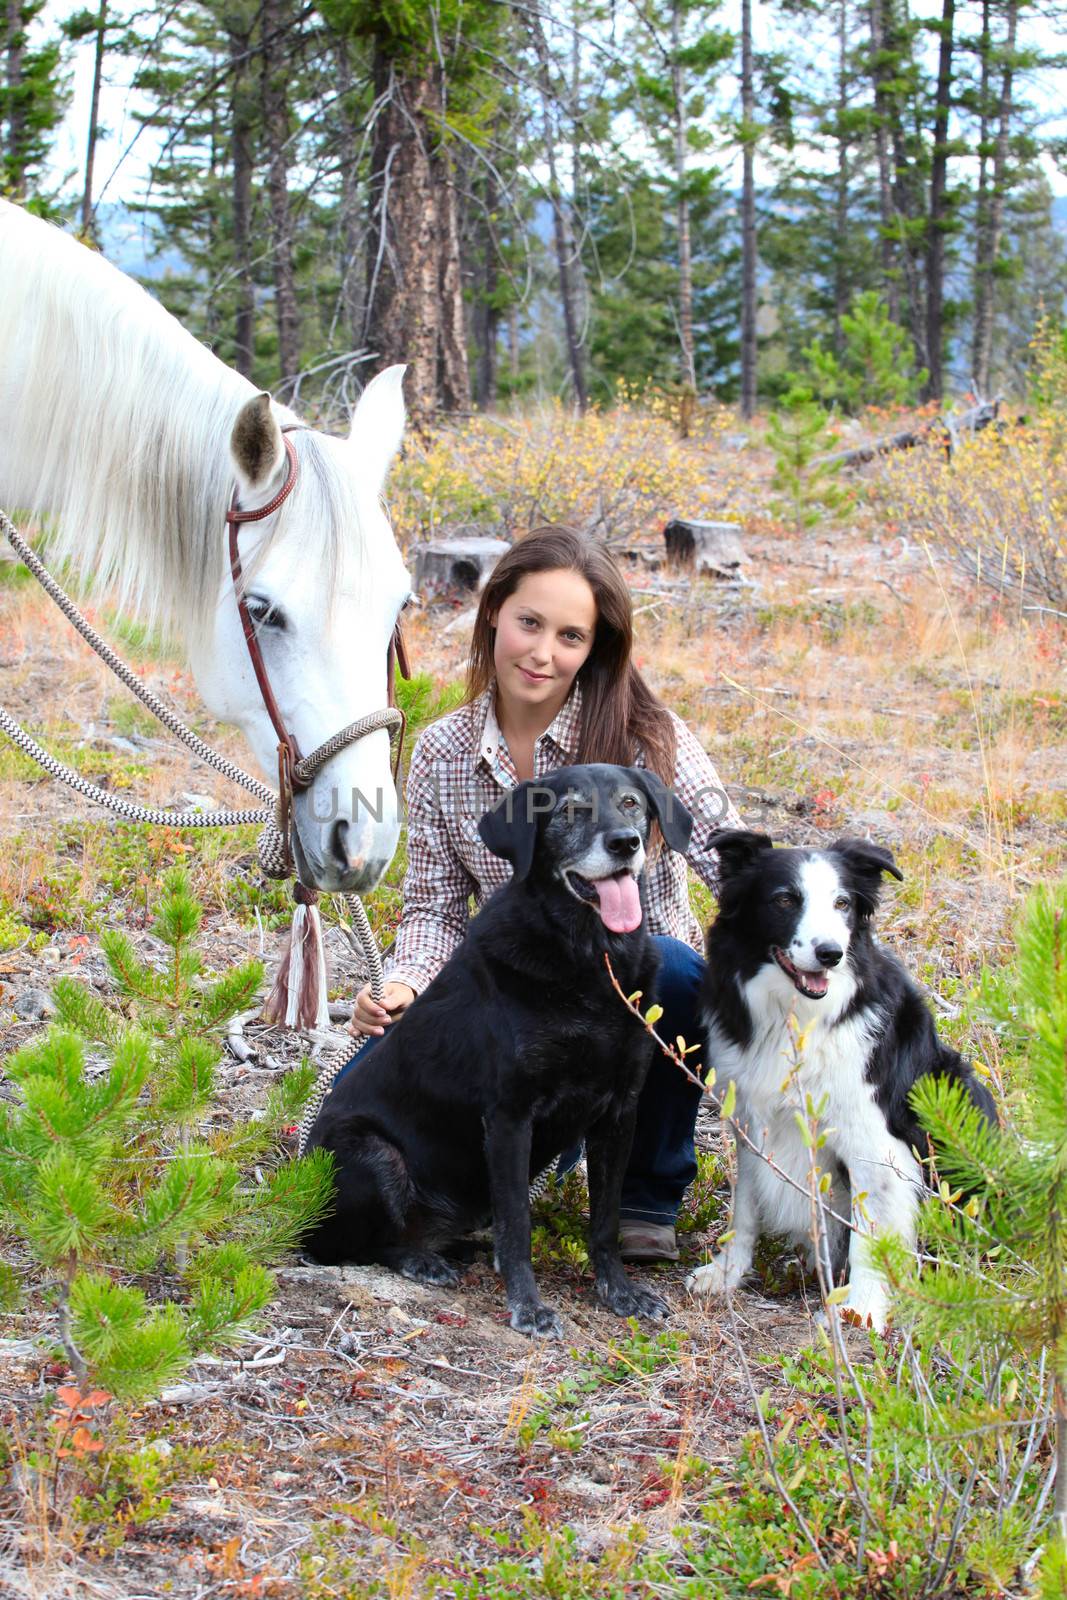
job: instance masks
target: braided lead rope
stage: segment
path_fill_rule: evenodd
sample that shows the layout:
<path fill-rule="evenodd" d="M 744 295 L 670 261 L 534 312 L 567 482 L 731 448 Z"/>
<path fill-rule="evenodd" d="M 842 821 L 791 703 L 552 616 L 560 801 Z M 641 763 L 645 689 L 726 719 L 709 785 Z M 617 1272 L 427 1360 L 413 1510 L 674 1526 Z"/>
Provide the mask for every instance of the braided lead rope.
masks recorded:
<path fill-rule="evenodd" d="M 155 717 L 202 760 L 273 808 L 277 797 L 269 787 L 211 748 L 197 735 L 141 681 L 128 665 L 121 660 L 91 625 L 74 603 L 44 566 L 4 512 L 0 510 L 0 527 L 18 556 L 83 638 L 112 671 Z"/>
<path fill-rule="evenodd" d="M 7 712 L 0 708 L 0 728 L 20 750 L 51 776 L 63 782 L 92 802 L 112 812 L 124 821 L 183 827 L 238 826 L 266 822 L 273 826 L 273 812 L 259 809 L 201 812 L 180 812 L 142 806 L 123 800 L 84 779 L 48 753 L 10 717 Z"/>

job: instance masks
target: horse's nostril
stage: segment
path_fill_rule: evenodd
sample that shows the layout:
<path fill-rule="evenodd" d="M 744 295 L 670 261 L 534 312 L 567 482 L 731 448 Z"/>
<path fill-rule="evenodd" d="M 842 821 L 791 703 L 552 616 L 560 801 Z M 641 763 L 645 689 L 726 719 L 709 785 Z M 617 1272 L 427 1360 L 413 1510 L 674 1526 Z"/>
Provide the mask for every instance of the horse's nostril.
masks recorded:
<path fill-rule="evenodd" d="M 331 860 L 343 871 L 347 871 L 350 863 L 349 859 L 348 842 L 349 824 L 347 820 L 341 819 L 334 823 L 329 832 L 328 849 L 328 854 Z"/>

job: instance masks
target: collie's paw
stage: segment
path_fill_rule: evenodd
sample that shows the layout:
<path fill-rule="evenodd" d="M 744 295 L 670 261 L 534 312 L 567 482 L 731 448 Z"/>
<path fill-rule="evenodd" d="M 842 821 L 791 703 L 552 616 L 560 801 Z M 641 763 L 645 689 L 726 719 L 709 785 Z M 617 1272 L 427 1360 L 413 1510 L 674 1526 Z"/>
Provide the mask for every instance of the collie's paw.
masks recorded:
<path fill-rule="evenodd" d="M 889 1303 L 884 1287 L 879 1283 L 851 1283 L 849 1292 L 840 1309 L 844 1320 L 855 1326 L 871 1329 L 880 1334 L 884 1332 L 889 1316 Z"/>
<path fill-rule="evenodd" d="M 534 1302 L 521 1304 L 511 1309 L 510 1324 L 513 1329 L 530 1337 L 558 1339 L 564 1339 L 564 1328 L 559 1315 L 549 1307 L 539 1303 Z"/>
<path fill-rule="evenodd" d="M 706 1297 L 720 1297 L 736 1289 L 744 1277 L 746 1268 L 722 1251 L 705 1265 L 694 1270 L 686 1279 L 686 1287 L 690 1294 Z"/>
<path fill-rule="evenodd" d="M 848 1325 L 884 1333 L 890 1315 L 890 1308 L 884 1287 L 880 1283 L 861 1282 L 850 1285 L 848 1296 L 838 1306 L 841 1320 Z M 814 1320 L 818 1326 L 826 1330 L 829 1324 L 828 1311 L 824 1308 L 815 1313 Z"/>
<path fill-rule="evenodd" d="M 670 1307 L 660 1296 L 641 1286 L 628 1281 L 624 1284 L 597 1284 L 597 1296 L 601 1303 L 621 1317 L 627 1318 L 634 1317 L 653 1320 L 662 1320 L 670 1315 Z"/>

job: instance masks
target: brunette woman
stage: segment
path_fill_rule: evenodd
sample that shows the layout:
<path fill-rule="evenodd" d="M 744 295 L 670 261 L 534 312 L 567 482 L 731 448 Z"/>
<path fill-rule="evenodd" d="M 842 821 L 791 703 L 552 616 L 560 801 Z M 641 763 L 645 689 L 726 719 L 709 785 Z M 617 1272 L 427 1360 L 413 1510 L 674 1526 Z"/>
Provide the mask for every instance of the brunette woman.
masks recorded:
<path fill-rule="evenodd" d="M 684 723 L 655 696 L 632 661 L 633 630 L 630 592 L 612 558 L 600 544 L 565 528 L 542 528 L 523 538 L 499 561 L 481 595 L 471 644 L 465 703 L 422 732 L 413 749 L 407 787 L 408 862 L 401 923 L 387 966 L 383 1005 L 375 1004 L 367 985 L 356 998 L 350 1031 L 368 1038 L 364 1051 L 439 972 L 464 935 L 471 911 L 507 880 L 511 868 L 485 848 L 477 834 L 477 820 L 516 784 L 573 763 L 596 762 L 646 766 L 660 776 L 695 817 L 691 848 L 684 858 L 663 847 L 646 869 L 647 916 L 662 953 L 656 1000 L 665 1009 L 659 1032 L 695 1043 L 702 1037 L 696 1002 L 703 966 L 701 933 L 689 905 L 687 867 L 715 889 L 719 862 L 705 842 L 714 827 L 742 826 L 706 753 Z M 657 1049 L 639 1106 L 637 1129 L 623 1192 L 621 1241 L 623 1257 L 633 1260 L 678 1259 L 674 1222 L 686 1187 L 695 1175 L 694 1129 L 700 1094 Z"/>

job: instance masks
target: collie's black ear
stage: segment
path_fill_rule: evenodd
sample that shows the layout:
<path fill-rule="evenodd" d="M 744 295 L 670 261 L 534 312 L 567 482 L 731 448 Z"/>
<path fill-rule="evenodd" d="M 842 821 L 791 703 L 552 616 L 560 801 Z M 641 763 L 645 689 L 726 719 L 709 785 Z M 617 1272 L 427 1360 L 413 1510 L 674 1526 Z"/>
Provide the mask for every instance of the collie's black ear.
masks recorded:
<path fill-rule="evenodd" d="M 533 860 L 537 831 L 537 817 L 552 811 L 557 797 L 554 791 L 535 781 L 527 780 L 508 792 L 496 806 L 479 820 L 478 831 L 483 842 L 492 853 L 512 864 L 515 877 L 521 881 L 528 876 Z"/>
<path fill-rule="evenodd" d="M 889 849 L 866 840 L 843 838 L 833 842 L 830 848 L 831 853 L 842 858 L 864 915 L 869 918 L 877 909 L 884 872 L 890 872 L 898 881 L 903 881 L 903 874 L 897 866 Z"/>
<path fill-rule="evenodd" d="M 855 873 L 873 878 L 876 883 L 880 883 L 882 872 L 888 872 L 899 881 L 903 881 L 903 874 L 896 864 L 891 850 L 871 841 L 844 837 L 834 841 L 829 848 L 835 853 L 843 856 Z"/>
<path fill-rule="evenodd" d="M 626 769 L 630 777 L 644 792 L 658 823 L 664 839 L 669 848 L 683 854 L 689 848 L 694 818 L 684 805 L 653 771 L 642 768 Z"/>
<path fill-rule="evenodd" d="M 773 849 L 773 841 L 768 835 L 754 831 L 733 829 L 719 829 L 712 832 L 708 840 L 708 845 L 715 849 L 719 857 L 721 868 L 721 875 L 724 880 L 745 869 L 764 851 Z"/>

